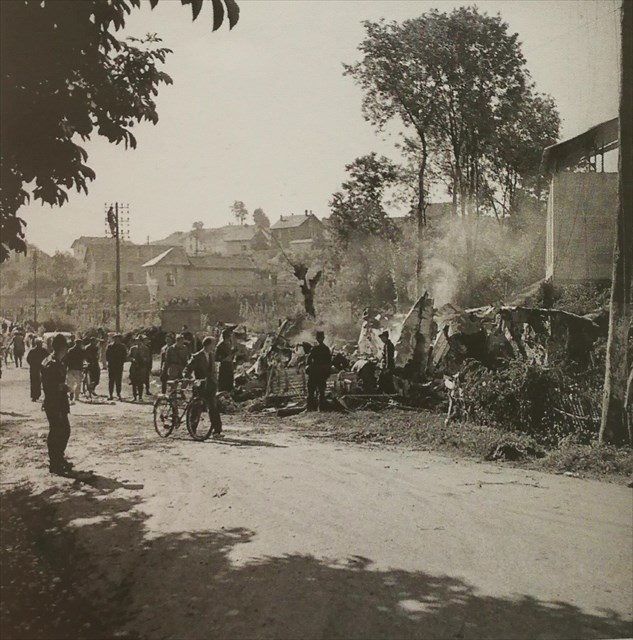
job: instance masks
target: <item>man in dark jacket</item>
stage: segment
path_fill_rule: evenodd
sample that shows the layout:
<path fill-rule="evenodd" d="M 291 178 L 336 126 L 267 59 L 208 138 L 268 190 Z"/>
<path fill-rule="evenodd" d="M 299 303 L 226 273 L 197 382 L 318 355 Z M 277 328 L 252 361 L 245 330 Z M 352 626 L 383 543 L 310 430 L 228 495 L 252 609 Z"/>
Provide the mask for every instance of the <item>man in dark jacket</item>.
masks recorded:
<path fill-rule="evenodd" d="M 199 351 L 192 355 L 183 372 L 183 377 L 190 377 L 192 374 L 196 380 L 204 380 L 204 384 L 201 390 L 206 400 L 211 423 L 214 435 L 220 435 L 222 431 L 222 424 L 216 397 L 217 387 L 217 380 L 213 352 L 214 342 L 212 338 L 207 336 L 203 341 L 203 348 Z"/>
<path fill-rule="evenodd" d="M 90 392 L 95 393 L 96 386 L 99 384 L 100 378 L 100 356 L 97 338 L 93 337 L 85 340 L 84 356 L 87 364 L 89 381 Z"/>
<path fill-rule="evenodd" d="M 67 384 L 70 390 L 71 396 L 71 400 L 75 401 L 79 400 L 83 375 L 83 368 L 85 357 L 83 346 L 80 339 L 76 339 L 72 345 L 68 350 L 65 357 L 65 364 L 67 371 Z"/>
<path fill-rule="evenodd" d="M 121 394 L 122 378 L 124 364 L 127 358 L 127 349 L 123 343 L 121 334 L 115 334 L 113 341 L 106 349 L 106 360 L 108 368 L 109 399 L 113 400 L 113 393 L 116 387 L 117 396 L 119 400 L 122 400 Z"/>
<path fill-rule="evenodd" d="M 383 349 L 381 362 L 380 386 L 383 393 L 393 393 L 394 391 L 393 375 L 395 367 L 395 347 L 389 336 L 389 332 L 385 330 L 379 336 L 383 344 Z"/>
<path fill-rule="evenodd" d="M 324 331 L 317 331 L 316 334 L 317 345 L 312 348 L 307 357 L 306 364 L 306 368 L 308 376 L 308 389 L 307 410 L 312 411 L 318 408 L 321 412 L 325 407 L 325 396 L 327 381 L 330 374 L 331 366 L 331 351 L 324 343 Z"/>
<path fill-rule="evenodd" d="M 66 385 L 66 371 L 64 360 L 67 350 L 67 343 L 64 335 L 58 334 L 52 340 L 53 353 L 43 363 L 41 371 L 41 377 L 44 394 L 44 408 L 49 425 L 49 432 L 47 440 L 50 472 L 60 475 L 67 475 L 73 466 L 65 458 L 65 452 L 70 434 L 68 389 Z"/>
<path fill-rule="evenodd" d="M 43 346 L 41 338 L 36 338 L 34 342 L 34 346 L 27 355 L 26 360 L 30 369 L 30 388 L 31 398 L 34 402 L 39 400 L 41 395 L 41 375 L 42 363 L 49 354 Z"/>

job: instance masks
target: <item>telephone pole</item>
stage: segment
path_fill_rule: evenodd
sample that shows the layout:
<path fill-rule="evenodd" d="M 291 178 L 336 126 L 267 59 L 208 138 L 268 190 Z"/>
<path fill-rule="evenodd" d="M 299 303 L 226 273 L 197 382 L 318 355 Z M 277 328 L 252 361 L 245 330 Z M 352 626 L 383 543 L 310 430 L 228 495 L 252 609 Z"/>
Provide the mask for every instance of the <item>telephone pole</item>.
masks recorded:
<path fill-rule="evenodd" d="M 38 301 L 37 298 L 37 250 L 38 249 L 34 248 L 33 253 L 33 289 L 34 303 L 33 316 L 34 328 L 36 328 L 37 322 Z"/>
<path fill-rule="evenodd" d="M 122 232 L 122 223 L 126 223 L 129 219 L 121 217 L 123 212 L 129 212 L 129 205 L 124 205 L 116 202 L 108 207 L 106 217 L 106 221 L 111 235 L 115 241 L 115 327 L 117 332 L 121 331 L 120 311 L 121 301 L 121 255 L 120 248 Z"/>

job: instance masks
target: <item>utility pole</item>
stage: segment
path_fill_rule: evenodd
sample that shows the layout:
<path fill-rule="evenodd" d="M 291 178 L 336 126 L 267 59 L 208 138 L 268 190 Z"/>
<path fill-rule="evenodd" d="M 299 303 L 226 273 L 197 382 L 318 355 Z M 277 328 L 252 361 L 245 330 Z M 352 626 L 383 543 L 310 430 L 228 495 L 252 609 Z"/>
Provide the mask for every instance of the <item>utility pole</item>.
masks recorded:
<path fill-rule="evenodd" d="M 620 75 L 619 129 L 618 202 L 616 234 L 614 252 L 608 338 L 607 346 L 604 390 L 600 434 L 600 442 L 618 444 L 633 442 L 632 424 L 627 425 L 626 391 L 629 362 L 627 355 L 627 341 L 632 312 L 633 256 L 633 0 L 622 0 L 621 11 L 621 52 Z"/>
<path fill-rule="evenodd" d="M 37 322 L 38 301 L 37 298 L 37 250 L 38 249 L 34 248 L 33 253 L 33 286 L 34 304 L 33 315 L 34 329 L 36 328 Z"/>
<path fill-rule="evenodd" d="M 121 222 L 127 222 L 127 218 L 123 219 L 121 215 L 124 209 L 127 213 L 129 205 L 123 205 L 116 202 L 108 207 L 106 217 L 106 221 L 111 235 L 115 241 L 115 327 L 117 333 L 121 331 L 120 313 L 121 297 L 121 256 L 120 249 L 122 230 Z"/>

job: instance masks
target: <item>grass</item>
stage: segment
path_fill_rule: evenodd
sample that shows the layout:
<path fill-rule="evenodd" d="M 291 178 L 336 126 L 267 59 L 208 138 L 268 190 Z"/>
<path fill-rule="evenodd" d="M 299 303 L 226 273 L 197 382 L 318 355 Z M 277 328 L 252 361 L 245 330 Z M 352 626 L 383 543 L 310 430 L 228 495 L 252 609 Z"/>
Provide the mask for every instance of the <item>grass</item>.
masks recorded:
<path fill-rule="evenodd" d="M 282 419 L 284 424 L 305 434 L 352 443 L 373 443 L 436 450 L 441 452 L 460 455 L 480 460 L 503 460 L 549 472 L 566 473 L 587 477 L 594 477 L 619 482 L 628 482 L 633 472 L 633 449 L 597 445 L 579 445 L 570 438 L 563 440 L 558 447 L 546 449 L 526 434 L 506 431 L 493 427 L 460 422 L 444 423 L 444 415 L 426 411 L 415 412 L 396 410 L 386 410 L 381 412 L 361 411 L 348 414 L 326 413 L 308 413 Z"/>

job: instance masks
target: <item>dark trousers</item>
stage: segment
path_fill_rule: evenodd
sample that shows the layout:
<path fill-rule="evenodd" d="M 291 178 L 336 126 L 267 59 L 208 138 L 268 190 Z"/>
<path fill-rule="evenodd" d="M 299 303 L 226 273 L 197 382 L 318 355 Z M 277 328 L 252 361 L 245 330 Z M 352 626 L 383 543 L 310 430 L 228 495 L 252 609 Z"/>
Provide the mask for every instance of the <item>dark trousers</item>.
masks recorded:
<path fill-rule="evenodd" d="M 41 393 L 41 371 L 39 367 L 30 367 L 30 387 L 31 399 L 35 401 L 40 399 Z"/>
<path fill-rule="evenodd" d="M 217 401 L 216 392 L 217 388 L 215 382 L 211 380 L 207 380 L 205 384 L 203 392 L 207 403 L 208 411 L 210 420 L 214 433 L 220 433 L 222 430 L 222 422 Z"/>
<path fill-rule="evenodd" d="M 161 385 L 161 393 L 165 395 L 167 391 L 167 387 L 168 377 L 166 372 L 162 373 L 161 373 L 160 377 Z"/>
<path fill-rule="evenodd" d="M 308 391 L 307 408 L 309 411 L 313 411 L 317 409 L 322 410 L 325 408 L 325 397 L 327 381 L 327 377 L 316 375 L 308 375 Z"/>
<path fill-rule="evenodd" d="M 64 455 L 70 434 L 70 426 L 68 416 L 65 410 L 45 409 L 49 425 L 49 430 L 47 442 L 50 465 L 58 465 L 64 462 Z"/>
<path fill-rule="evenodd" d="M 24 354 L 24 352 L 14 351 L 13 354 L 14 356 L 14 360 L 16 368 L 21 368 L 22 366 L 22 361 Z"/>
<path fill-rule="evenodd" d="M 133 395 L 136 400 L 137 396 L 141 401 L 143 397 L 143 392 L 144 384 L 141 382 L 133 382 L 132 385 Z"/>
<path fill-rule="evenodd" d="M 109 394 L 112 398 L 115 387 L 116 389 L 117 396 L 121 397 L 121 393 L 123 370 L 123 363 L 119 364 L 108 364 L 108 374 Z"/>

